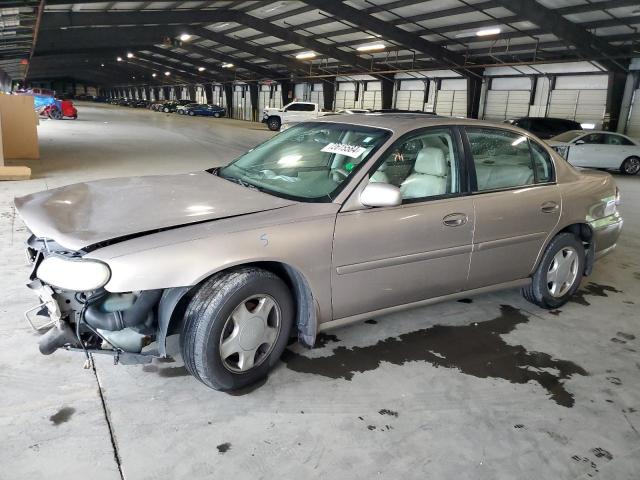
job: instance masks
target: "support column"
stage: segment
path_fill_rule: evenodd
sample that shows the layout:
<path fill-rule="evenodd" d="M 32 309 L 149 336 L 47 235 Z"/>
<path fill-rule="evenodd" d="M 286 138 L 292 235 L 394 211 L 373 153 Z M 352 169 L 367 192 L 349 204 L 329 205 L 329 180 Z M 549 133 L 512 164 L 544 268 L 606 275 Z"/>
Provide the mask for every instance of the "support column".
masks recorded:
<path fill-rule="evenodd" d="M 189 99 L 193 101 L 194 103 L 196 100 L 196 87 L 193 85 L 189 85 L 188 87 Z"/>
<path fill-rule="evenodd" d="M 163 88 L 163 92 L 164 100 L 170 100 L 171 94 L 170 96 L 171 88 L 172 87 L 164 86 L 166 87 L 161 87 Z"/>
<path fill-rule="evenodd" d="M 634 91 L 638 88 L 640 88 L 640 72 L 632 71 L 627 76 L 625 87 L 625 91 L 623 96 L 617 129 L 616 131 L 620 133 L 626 133 L 628 120 L 633 101 Z"/>
<path fill-rule="evenodd" d="M 334 109 L 335 91 L 335 83 L 332 81 L 323 82 L 323 104 L 324 102 L 323 108 L 327 111 L 331 111 Z"/>
<path fill-rule="evenodd" d="M 213 85 L 211 84 L 206 84 L 205 86 L 204 84 L 204 89 L 206 101 L 207 104 L 213 104 Z"/>
<path fill-rule="evenodd" d="M 467 77 L 467 117 L 476 119 L 479 118 L 480 106 L 480 102 L 482 97 L 481 92 L 482 94 L 483 76 L 484 70 L 477 71 L 479 76 Z"/>
<path fill-rule="evenodd" d="M 393 79 L 386 77 L 380 77 L 381 85 L 381 103 L 382 109 L 393 109 L 394 91 L 395 82 Z"/>
<path fill-rule="evenodd" d="M 293 97 L 293 83 L 288 80 L 284 80 L 280 82 L 281 84 L 282 102 L 283 106 L 291 102 Z"/>
<path fill-rule="evenodd" d="M 249 86 L 249 90 L 250 98 L 252 109 L 252 121 L 258 121 L 259 110 L 258 99 L 258 93 L 259 85 L 256 83 L 250 83 Z"/>
<path fill-rule="evenodd" d="M 612 131 L 616 131 L 619 123 L 621 110 L 627 77 L 626 73 L 616 72 L 610 72 L 609 77 L 605 116 L 605 125 L 603 125 L 603 129 Z"/>
<path fill-rule="evenodd" d="M 233 84 L 224 84 L 224 91 L 226 102 L 226 113 L 229 118 L 233 118 L 233 91 L 234 87 Z"/>

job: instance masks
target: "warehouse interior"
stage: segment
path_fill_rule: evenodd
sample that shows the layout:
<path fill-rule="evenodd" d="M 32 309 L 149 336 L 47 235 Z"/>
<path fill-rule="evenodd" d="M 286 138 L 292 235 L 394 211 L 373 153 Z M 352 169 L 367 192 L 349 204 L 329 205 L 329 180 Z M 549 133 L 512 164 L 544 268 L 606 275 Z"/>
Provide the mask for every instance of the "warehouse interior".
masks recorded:
<path fill-rule="evenodd" d="M 614 132 L 640 141 L 640 3 L 636 0 L 316 0 L 127 1 L 9 0 L 0 3 L 0 95 L 36 95 L 43 92 L 73 101 L 77 117 L 59 120 L 40 116 L 36 132 L 40 158 L 5 158 L 5 165 L 29 167 L 30 180 L 0 182 L 0 286 L 3 292 L 0 308 L 0 428 L 7 442 L 0 453 L 1 478 L 92 478 L 96 479 L 305 478 L 638 479 L 640 475 L 640 321 L 636 308 L 640 291 L 640 176 L 609 169 L 620 192 L 624 225 L 616 250 L 599 261 L 567 305 L 547 311 L 525 302 L 517 288 L 385 314 L 319 334 L 312 350 L 292 339 L 268 378 L 256 386 L 235 392 L 216 392 L 195 381 L 183 364 L 176 336 L 168 338 L 169 356 L 143 365 L 115 365 L 112 356 L 94 354 L 86 365 L 83 353 L 59 351 L 48 357 L 37 352 L 39 336 L 23 318 L 36 299 L 24 286 L 31 272 L 23 253 L 29 233 L 14 204 L 13 198 L 94 180 L 200 172 L 223 165 L 279 134 L 265 125 L 268 110 L 278 111 L 293 101 L 315 104 L 320 112 L 369 111 L 377 115 L 413 113 L 428 118 L 478 119 L 498 124 L 524 117 L 571 120 L 587 131 Z M 152 110 L 151 105 L 216 105 L 224 113 L 206 118 Z M 112 211 L 109 216 L 126 218 L 130 211 Z M 13 119 L 3 114 L 0 129 Z"/>

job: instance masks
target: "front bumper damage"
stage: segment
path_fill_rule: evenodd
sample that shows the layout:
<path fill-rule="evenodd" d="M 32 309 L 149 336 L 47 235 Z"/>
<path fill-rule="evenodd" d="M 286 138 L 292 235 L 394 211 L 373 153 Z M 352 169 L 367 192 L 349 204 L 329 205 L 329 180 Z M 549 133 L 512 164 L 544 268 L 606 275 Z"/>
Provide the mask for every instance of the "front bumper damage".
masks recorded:
<path fill-rule="evenodd" d="M 158 306 L 163 290 L 119 293 L 112 293 L 102 289 L 86 292 L 66 291 L 45 283 L 37 277 L 38 266 L 46 256 L 52 253 L 77 256 L 82 252 L 66 252 L 57 248 L 53 242 L 43 242 L 31 236 L 27 244 L 27 257 L 33 266 L 27 286 L 38 298 L 38 304 L 24 313 L 25 320 L 34 331 L 45 332 L 39 340 L 39 349 L 42 354 L 48 355 L 59 349 L 84 352 L 88 359 L 90 353 L 108 354 L 113 356 L 115 363 L 149 363 L 155 357 L 160 356 L 153 343 L 157 337 L 157 314 Z M 161 354 L 165 354 L 164 347 Z"/>

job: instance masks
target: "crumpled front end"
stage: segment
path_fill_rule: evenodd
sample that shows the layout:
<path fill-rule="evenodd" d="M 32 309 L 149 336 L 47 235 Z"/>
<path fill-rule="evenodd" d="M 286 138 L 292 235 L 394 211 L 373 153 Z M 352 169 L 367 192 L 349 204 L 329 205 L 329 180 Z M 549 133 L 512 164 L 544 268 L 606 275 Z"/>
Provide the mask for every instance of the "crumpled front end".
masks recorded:
<path fill-rule="evenodd" d="M 27 240 L 27 257 L 33 266 L 27 287 L 35 293 L 39 300 L 37 305 L 25 312 L 25 318 L 34 330 L 47 332 L 41 337 L 39 346 L 41 353 L 48 355 L 61 348 L 80 351 L 113 354 L 116 361 L 121 360 L 127 363 L 143 363 L 150 360 L 156 351 L 146 348 L 154 341 L 157 334 L 157 309 L 163 290 L 152 290 L 117 293 L 108 292 L 103 288 L 110 278 L 110 267 L 105 263 L 83 258 L 84 251 L 70 251 L 53 241 L 32 236 Z"/>

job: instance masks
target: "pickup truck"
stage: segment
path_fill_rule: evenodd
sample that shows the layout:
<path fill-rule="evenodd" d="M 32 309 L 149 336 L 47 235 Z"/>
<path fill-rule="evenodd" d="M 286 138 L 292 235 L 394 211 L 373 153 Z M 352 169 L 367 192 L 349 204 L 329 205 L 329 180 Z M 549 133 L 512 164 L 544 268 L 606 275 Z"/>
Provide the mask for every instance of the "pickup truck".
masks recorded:
<path fill-rule="evenodd" d="M 266 123 L 270 131 L 278 131 L 284 123 L 293 123 L 311 120 L 333 112 L 326 112 L 322 111 L 317 103 L 294 101 L 281 108 L 264 108 L 262 123 Z"/>

